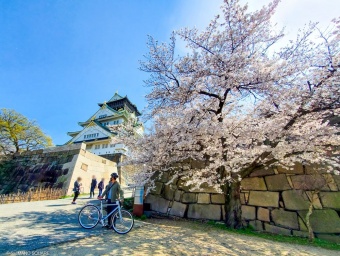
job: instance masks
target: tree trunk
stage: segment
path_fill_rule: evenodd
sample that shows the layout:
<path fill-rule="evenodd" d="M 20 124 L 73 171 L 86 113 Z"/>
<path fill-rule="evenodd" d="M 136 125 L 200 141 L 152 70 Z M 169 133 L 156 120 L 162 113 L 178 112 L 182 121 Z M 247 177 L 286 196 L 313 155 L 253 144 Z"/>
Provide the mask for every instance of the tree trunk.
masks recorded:
<path fill-rule="evenodd" d="M 315 238 L 314 234 L 310 221 L 310 216 L 313 212 L 313 204 L 314 194 L 312 197 L 312 202 L 310 203 L 308 211 L 306 215 L 306 224 L 308 231 L 309 236 L 308 238 L 309 242 L 313 242 Z"/>
<path fill-rule="evenodd" d="M 239 229 L 243 227 L 242 220 L 241 204 L 240 197 L 240 183 L 239 181 L 235 181 L 233 182 L 225 185 L 225 196 L 226 200 L 225 205 L 225 222 L 227 227 L 235 229 Z"/>

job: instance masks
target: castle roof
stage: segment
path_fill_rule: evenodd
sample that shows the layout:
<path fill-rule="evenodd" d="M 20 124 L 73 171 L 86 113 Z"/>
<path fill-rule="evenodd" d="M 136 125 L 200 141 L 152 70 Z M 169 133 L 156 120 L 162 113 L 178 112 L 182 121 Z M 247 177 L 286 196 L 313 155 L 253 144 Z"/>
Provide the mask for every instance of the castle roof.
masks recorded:
<path fill-rule="evenodd" d="M 140 116 L 141 114 L 137 108 L 135 104 L 134 104 L 129 100 L 127 96 L 125 96 L 123 97 L 116 92 L 111 99 L 107 102 L 97 104 L 101 107 L 105 104 L 111 108 L 118 111 L 119 109 L 124 108 L 122 109 L 128 108 L 130 112 L 135 112 L 136 116 Z"/>

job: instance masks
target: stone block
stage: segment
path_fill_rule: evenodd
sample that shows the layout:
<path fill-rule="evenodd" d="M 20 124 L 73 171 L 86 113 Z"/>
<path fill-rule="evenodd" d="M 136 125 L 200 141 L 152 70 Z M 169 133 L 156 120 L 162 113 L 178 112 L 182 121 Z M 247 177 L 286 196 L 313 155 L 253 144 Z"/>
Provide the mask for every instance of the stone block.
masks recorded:
<path fill-rule="evenodd" d="M 211 194 L 211 203 L 216 204 L 225 204 L 225 195 L 223 194 Z"/>
<path fill-rule="evenodd" d="M 288 190 L 282 192 L 282 196 L 286 210 L 307 210 L 309 207 L 310 202 L 309 201 L 304 192 L 300 190 Z"/>
<path fill-rule="evenodd" d="M 245 178 L 241 180 L 241 189 L 244 190 L 258 190 L 263 191 L 267 190 L 267 188 L 263 178 L 259 177 L 253 177 L 251 178 Z"/>
<path fill-rule="evenodd" d="M 294 189 L 301 190 L 317 190 L 328 191 L 330 190 L 328 186 L 326 181 L 322 175 L 296 175 L 291 177 Z"/>
<path fill-rule="evenodd" d="M 181 200 L 181 196 L 182 196 L 184 192 L 179 190 L 176 190 L 175 192 L 175 196 L 174 200 L 180 202 Z"/>
<path fill-rule="evenodd" d="M 182 202 L 185 203 L 196 203 L 197 201 L 197 194 L 195 193 L 184 193 L 182 196 Z"/>
<path fill-rule="evenodd" d="M 336 184 L 337 184 L 338 190 L 340 190 L 340 175 L 333 175 L 333 178 Z"/>
<path fill-rule="evenodd" d="M 286 175 L 287 180 L 291 188 L 293 188 L 294 187 L 291 179 L 291 175 Z"/>
<path fill-rule="evenodd" d="M 257 219 L 263 221 L 270 222 L 270 214 L 269 209 L 260 207 L 258 207 L 257 212 Z"/>
<path fill-rule="evenodd" d="M 245 205 L 246 204 L 245 197 L 245 193 L 240 193 L 240 201 L 242 205 Z"/>
<path fill-rule="evenodd" d="M 340 192 L 320 192 L 320 199 L 323 206 L 323 207 L 327 208 L 331 208 L 336 210 L 340 210 Z"/>
<path fill-rule="evenodd" d="M 263 226 L 261 221 L 255 220 L 253 221 L 249 221 L 249 225 L 255 229 L 257 231 L 263 231 Z"/>
<path fill-rule="evenodd" d="M 312 165 L 305 165 L 305 173 L 308 174 L 314 175 L 317 174 L 327 173 L 327 169 L 321 166 L 314 164 Z"/>
<path fill-rule="evenodd" d="M 256 218 L 256 208 L 252 206 L 241 205 L 243 206 L 241 206 L 242 214 L 242 218 L 246 219 L 247 220 L 255 220 Z"/>
<path fill-rule="evenodd" d="M 300 230 L 303 231 L 308 231 L 307 227 L 306 226 L 306 225 L 301 217 L 298 217 L 299 227 Z"/>
<path fill-rule="evenodd" d="M 187 216 L 188 218 L 197 219 L 202 219 L 217 220 L 221 220 L 221 207 L 220 205 L 216 205 L 196 204 L 190 204 L 188 207 L 188 212 Z"/>
<path fill-rule="evenodd" d="M 155 188 L 150 191 L 152 194 L 156 194 L 157 195 L 161 194 L 162 189 L 163 187 L 163 183 L 159 182 L 155 182 Z"/>
<path fill-rule="evenodd" d="M 206 183 L 202 183 L 199 189 L 192 189 L 191 187 L 190 192 L 198 192 L 213 193 L 219 193 L 219 191 L 218 191 L 214 188 L 210 186 Z"/>
<path fill-rule="evenodd" d="M 265 231 L 270 233 L 279 234 L 290 236 L 291 234 L 291 230 L 279 227 L 266 223 L 264 223 L 264 227 Z"/>
<path fill-rule="evenodd" d="M 172 201 L 174 198 L 176 188 L 173 187 L 175 186 L 169 185 L 165 185 L 164 188 L 164 198 L 170 201 Z"/>
<path fill-rule="evenodd" d="M 331 242 L 335 243 L 340 244 L 340 235 L 324 234 L 317 234 L 317 236 L 316 234 L 317 238 Z"/>
<path fill-rule="evenodd" d="M 267 168 L 269 169 L 261 168 L 263 169 L 258 169 L 252 172 L 249 176 L 252 177 L 259 177 L 264 176 L 271 175 L 275 174 L 273 168 Z"/>
<path fill-rule="evenodd" d="M 167 172 L 161 172 L 158 177 L 159 177 L 159 181 L 162 182 L 167 182 L 169 179 L 169 173 Z"/>
<path fill-rule="evenodd" d="M 313 208 L 316 209 L 321 209 L 323 208 L 321 204 L 321 202 L 317 193 L 314 193 L 314 191 L 306 191 L 306 195 L 307 195 L 310 202 L 313 202 Z"/>
<path fill-rule="evenodd" d="M 260 206 L 265 207 L 278 207 L 279 201 L 279 193 L 277 192 L 268 192 L 254 191 L 250 191 L 249 200 L 248 205 Z"/>
<path fill-rule="evenodd" d="M 279 166 L 277 168 L 278 173 L 291 174 L 303 174 L 304 172 L 303 165 L 299 163 L 296 163 L 293 167 L 289 168 L 286 168 Z"/>
<path fill-rule="evenodd" d="M 155 195 L 150 194 L 146 197 L 145 202 L 145 203 L 149 203 L 151 208 L 151 210 L 162 213 L 168 213 L 169 201 L 163 198 L 155 196 Z"/>
<path fill-rule="evenodd" d="M 293 232 L 292 230 L 293 236 L 301 237 L 306 238 L 308 238 L 309 234 L 308 236 L 308 232 L 304 231 L 293 230 Z"/>
<path fill-rule="evenodd" d="M 317 233 L 340 233 L 340 219 L 336 211 L 331 209 L 325 209 L 321 210 L 314 210 L 310 217 L 310 222 L 314 232 Z M 298 211 L 299 215 L 303 220 L 306 224 L 306 219 L 305 219 L 307 211 Z"/>
<path fill-rule="evenodd" d="M 338 191 L 338 189 L 337 185 L 334 180 L 331 174 L 327 173 L 326 174 L 322 174 L 322 175 L 326 181 L 326 183 L 332 192 L 333 191 Z"/>
<path fill-rule="evenodd" d="M 183 217 L 184 217 L 187 206 L 188 205 L 184 204 L 174 201 L 171 209 L 170 210 L 169 214 L 174 216 Z"/>
<path fill-rule="evenodd" d="M 272 218 L 272 219 L 276 225 L 292 229 L 299 229 L 298 218 L 298 216 L 296 212 L 291 212 L 280 209 L 275 209 L 271 212 Z"/>
<path fill-rule="evenodd" d="M 198 197 L 197 203 L 202 204 L 210 204 L 210 194 L 204 193 L 200 193 L 199 192 Z"/>
<path fill-rule="evenodd" d="M 275 175 L 267 176 L 265 178 L 266 184 L 269 191 L 277 191 L 290 190 L 291 188 L 291 187 L 288 182 L 286 175 L 287 174 L 277 174 L 279 175 Z"/>

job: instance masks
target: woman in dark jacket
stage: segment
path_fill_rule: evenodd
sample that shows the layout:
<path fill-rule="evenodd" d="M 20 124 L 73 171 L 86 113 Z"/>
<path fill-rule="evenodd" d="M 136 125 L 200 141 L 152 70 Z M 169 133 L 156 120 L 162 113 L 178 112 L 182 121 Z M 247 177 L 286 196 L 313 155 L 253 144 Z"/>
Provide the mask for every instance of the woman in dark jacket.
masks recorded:
<path fill-rule="evenodd" d="M 72 204 L 76 204 L 76 202 L 75 202 L 80 193 L 80 186 L 83 185 L 79 182 L 83 179 L 80 177 L 78 177 L 76 181 L 74 183 L 74 187 L 73 189 L 74 193 L 74 197 L 72 203 Z"/>

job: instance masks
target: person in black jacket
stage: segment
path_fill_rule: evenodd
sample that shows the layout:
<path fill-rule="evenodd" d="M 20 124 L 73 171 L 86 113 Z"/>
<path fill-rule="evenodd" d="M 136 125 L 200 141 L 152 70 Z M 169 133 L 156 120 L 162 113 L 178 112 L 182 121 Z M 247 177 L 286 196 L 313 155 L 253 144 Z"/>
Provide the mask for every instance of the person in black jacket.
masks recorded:
<path fill-rule="evenodd" d="M 72 204 L 76 204 L 76 200 L 80 193 L 80 188 L 82 184 L 79 182 L 83 179 L 80 177 L 78 177 L 76 181 L 74 183 L 74 187 L 73 189 L 74 193 L 74 197 L 72 203 Z"/>
<path fill-rule="evenodd" d="M 90 196 L 90 198 L 94 197 L 94 189 L 95 189 L 97 185 L 97 181 L 95 176 L 93 175 L 91 183 Z"/>
<path fill-rule="evenodd" d="M 100 182 L 98 184 L 99 196 L 98 194 L 99 198 L 102 194 L 104 187 L 104 178 L 102 178 Z"/>

